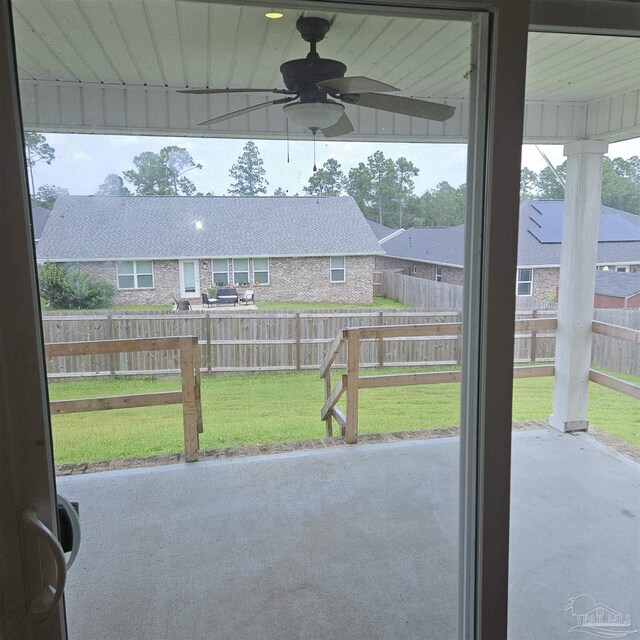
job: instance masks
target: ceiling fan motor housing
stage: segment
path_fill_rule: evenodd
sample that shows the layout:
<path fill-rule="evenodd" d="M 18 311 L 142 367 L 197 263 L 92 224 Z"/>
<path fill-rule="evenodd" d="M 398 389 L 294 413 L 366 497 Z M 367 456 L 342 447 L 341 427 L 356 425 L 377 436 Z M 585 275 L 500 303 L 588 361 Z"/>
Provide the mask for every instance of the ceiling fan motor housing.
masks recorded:
<path fill-rule="evenodd" d="M 339 61 L 321 58 L 307 58 L 305 59 L 297 59 L 288 61 L 282 64 L 280 68 L 285 86 L 291 91 L 298 93 L 303 93 L 312 87 L 317 89 L 316 84 L 323 81 L 335 78 L 343 78 L 348 67 Z M 326 96 L 326 90 L 321 91 Z"/>

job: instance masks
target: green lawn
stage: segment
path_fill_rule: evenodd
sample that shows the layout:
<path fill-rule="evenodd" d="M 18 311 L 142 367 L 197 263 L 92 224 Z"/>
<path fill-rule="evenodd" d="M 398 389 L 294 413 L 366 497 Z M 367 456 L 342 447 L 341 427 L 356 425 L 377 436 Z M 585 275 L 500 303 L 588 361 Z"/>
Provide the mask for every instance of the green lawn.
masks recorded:
<path fill-rule="evenodd" d="M 324 399 L 322 383 L 316 371 L 296 373 L 235 375 L 202 378 L 204 432 L 201 437 L 201 447 L 206 448 L 312 439 L 324 436 L 324 425 L 318 417 Z M 52 417 L 56 463 L 150 455 L 183 450 L 181 405 L 167 406 L 61 415 Z M 438 384 L 434 385 L 365 390 L 360 393 L 360 433 L 371 433 L 459 425 L 459 384 Z M 590 420 L 600 428 L 640 447 L 640 413 L 636 400 L 592 383 L 590 387 Z M 178 378 L 124 379 L 114 380 L 87 380 L 50 383 L 50 399 L 60 399 L 148 392 L 180 389 Z M 553 378 L 517 379 L 514 384 L 513 421 L 548 418 L 551 408 Z M 368 370 L 363 374 L 376 374 L 376 370 Z"/>

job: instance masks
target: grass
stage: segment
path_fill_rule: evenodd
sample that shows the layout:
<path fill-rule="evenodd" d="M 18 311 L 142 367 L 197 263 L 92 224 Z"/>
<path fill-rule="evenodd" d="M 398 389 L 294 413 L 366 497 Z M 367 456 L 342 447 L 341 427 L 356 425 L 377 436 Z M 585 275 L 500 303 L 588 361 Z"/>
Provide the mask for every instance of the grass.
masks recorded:
<path fill-rule="evenodd" d="M 206 377 L 202 379 L 204 432 L 201 436 L 201 447 L 206 448 L 301 440 L 324 437 L 324 425 L 318 418 L 324 400 L 323 387 L 316 370 L 292 373 L 272 374 L 267 373 Z M 52 417 L 55 458 L 57 463 L 160 454 L 183 450 L 181 405 L 167 406 L 62 415 Z M 434 385 L 364 390 L 360 396 L 359 417 L 361 434 L 459 425 L 459 384 L 438 384 Z M 640 414 L 636 400 L 592 383 L 590 387 L 589 419 L 598 427 L 628 442 L 640 446 Z M 179 378 L 137 379 L 122 378 L 114 380 L 89 380 L 52 382 L 49 387 L 51 400 L 171 390 L 179 390 Z M 549 418 L 553 386 L 552 377 L 514 380 L 513 420 L 518 421 Z M 376 374 L 376 370 L 366 370 L 363 375 Z"/>
<path fill-rule="evenodd" d="M 371 305 L 363 305 L 335 303 L 329 301 L 309 303 L 305 302 L 298 302 L 256 301 L 256 305 L 259 310 L 326 310 L 359 309 L 412 309 L 409 305 L 387 298 L 375 296 Z"/>

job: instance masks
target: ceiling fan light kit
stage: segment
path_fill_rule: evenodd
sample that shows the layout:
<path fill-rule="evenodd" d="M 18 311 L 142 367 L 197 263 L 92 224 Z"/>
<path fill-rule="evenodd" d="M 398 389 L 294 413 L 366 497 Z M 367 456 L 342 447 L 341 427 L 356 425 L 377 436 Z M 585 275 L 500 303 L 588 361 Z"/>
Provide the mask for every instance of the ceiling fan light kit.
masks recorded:
<path fill-rule="evenodd" d="M 321 130 L 335 125 L 344 113 L 344 106 L 334 102 L 309 102 L 305 103 L 296 103 L 285 105 L 283 108 L 284 113 L 292 124 L 312 130 Z"/>
<path fill-rule="evenodd" d="M 400 90 L 388 84 L 362 76 L 345 77 L 347 66 L 339 61 L 319 57 L 315 45 L 323 39 L 331 27 L 330 21 L 317 17 L 300 17 L 296 23 L 296 27 L 304 41 L 309 42 L 310 50 L 305 58 L 286 61 L 279 67 L 286 89 L 185 89 L 182 93 L 202 94 L 267 93 L 283 94 L 290 97 L 271 100 L 216 117 L 200 124 L 212 124 L 228 120 L 272 105 L 283 104 L 283 112 L 292 124 L 311 130 L 314 135 L 320 130 L 327 139 L 349 134 L 354 129 L 342 103 L 423 119 L 445 121 L 454 115 L 455 107 L 413 98 L 387 95 Z M 281 17 L 280 12 L 274 12 L 272 18 Z"/>

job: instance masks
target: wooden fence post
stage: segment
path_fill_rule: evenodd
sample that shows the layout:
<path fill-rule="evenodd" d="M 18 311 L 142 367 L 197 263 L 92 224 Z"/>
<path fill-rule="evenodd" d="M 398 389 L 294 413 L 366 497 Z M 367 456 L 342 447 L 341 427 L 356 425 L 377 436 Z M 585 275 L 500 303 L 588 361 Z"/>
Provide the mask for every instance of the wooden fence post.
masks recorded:
<path fill-rule="evenodd" d="M 106 317 L 106 323 L 107 321 L 106 330 L 106 338 L 110 340 L 114 338 L 113 331 L 113 321 L 112 314 L 108 313 Z M 116 374 L 115 376 L 116 368 L 115 364 L 116 362 L 116 355 L 117 354 L 113 353 L 108 356 L 109 361 L 110 375 L 110 380 L 115 380 Z"/>
<path fill-rule="evenodd" d="M 328 400 L 331 395 L 331 370 L 329 369 L 324 377 L 325 397 Z M 330 412 L 327 416 L 325 421 L 326 425 L 326 437 L 332 437 L 333 433 L 332 424 L 332 415 Z"/>
<path fill-rule="evenodd" d="M 197 429 L 198 433 L 203 433 L 203 423 L 201 397 L 201 355 L 199 341 L 196 339 L 193 346 L 194 372 L 194 387 L 195 399 L 196 419 Z M 198 439 L 198 449 L 199 447 L 199 437 Z"/>
<path fill-rule="evenodd" d="M 358 388 L 359 360 L 359 350 L 360 344 L 358 331 L 355 329 L 348 330 L 347 345 L 347 366 L 346 373 L 348 382 L 346 396 L 346 417 L 345 440 L 347 444 L 354 444 L 357 442 L 358 424 Z"/>
<path fill-rule="evenodd" d="M 530 362 L 536 362 L 537 354 L 537 332 L 534 328 L 531 333 L 530 354 Z M 538 314 L 536 309 L 533 309 L 531 315 L 532 319 L 536 318 Z"/>
<path fill-rule="evenodd" d="M 211 362 L 211 333 L 210 320 L 211 320 L 209 312 L 205 312 L 205 319 L 206 327 L 205 325 L 206 341 L 206 361 L 207 373 L 211 374 L 212 367 Z"/>
<path fill-rule="evenodd" d="M 301 321 L 300 314 L 298 311 L 295 315 L 295 362 L 296 370 L 300 371 L 301 367 Z"/>
<path fill-rule="evenodd" d="M 181 338 L 179 343 L 180 347 L 179 353 L 182 383 L 183 409 L 183 420 L 185 455 L 185 462 L 197 461 L 199 445 L 198 426 L 198 415 L 196 391 L 196 380 L 194 350 L 194 340 L 197 346 L 197 338 Z"/>
<path fill-rule="evenodd" d="M 381 333 L 378 339 L 378 367 L 383 369 L 384 365 L 384 341 L 383 337 Z M 379 315 L 379 325 L 383 327 L 385 323 L 384 320 L 384 312 L 380 310 Z"/>

